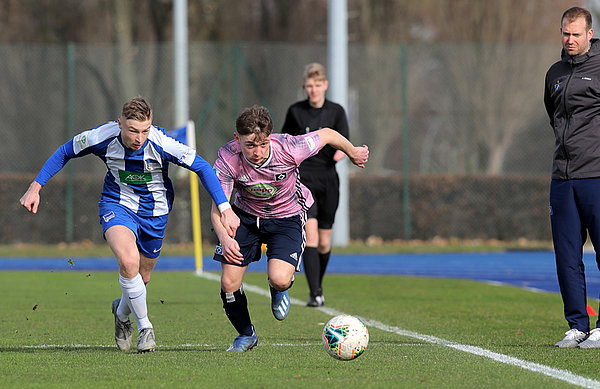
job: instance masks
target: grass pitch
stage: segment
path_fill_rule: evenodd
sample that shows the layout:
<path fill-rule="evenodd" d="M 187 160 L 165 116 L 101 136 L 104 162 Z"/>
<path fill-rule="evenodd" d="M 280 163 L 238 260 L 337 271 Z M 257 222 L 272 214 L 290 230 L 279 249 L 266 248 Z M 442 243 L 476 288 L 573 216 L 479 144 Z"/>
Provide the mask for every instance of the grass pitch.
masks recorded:
<path fill-rule="evenodd" d="M 581 386 L 600 387 L 600 350 L 557 349 L 552 346 L 567 330 L 559 294 L 536 293 L 509 286 L 496 286 L 464 280 L 430 279 L 394 276 L 328 275 L 325 280 L 326 310 L 308 308 L 300 304 L 293 305 L 287 319 L 280 323 L 271 315 L 265 273 L 248 273 L 245 280 L 251 315 L 259 337 L 258 347 L 242 355 L 224 352 L 236 335 L 222 311 L 218 281 L 200 277 L 188 272 L 155 272 L 148 290 L 149 314 L 155 328 L 158 347 L 155 353 L 118 352 L 113 339 L 114 324 L 109 304 L 120 294 L 116 272 L 0 272 L 0 387 L 215 387 L 268 388 L 358 387 L 379 388 L 402 387 L 476 388 L 487 387 L 549 388 Z M 371 338 L 367 351 L 356 360 L 345 362 L 333 359 L 325 353 L 320 338 L 323 325 L 336 312 L 346 312 L 367 319 Z M 303 304 L 308 294 L 304 277 L 299 274 L 290 295 Z M 557 374 L 552 376 L 526 368 L 534 363 Z M 496 355 L 517 361 L 515 366 L 490 357 Z M 476 356 L 471 349 L 486 351 Z"/>

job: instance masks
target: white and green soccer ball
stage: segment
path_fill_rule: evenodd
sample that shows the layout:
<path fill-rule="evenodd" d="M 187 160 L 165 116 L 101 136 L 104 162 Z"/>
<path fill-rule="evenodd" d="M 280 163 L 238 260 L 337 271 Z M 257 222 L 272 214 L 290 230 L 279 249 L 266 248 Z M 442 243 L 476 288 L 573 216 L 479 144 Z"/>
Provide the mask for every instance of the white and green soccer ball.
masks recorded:
<path fill-rule="evenodd" d="M 337 359 L 342 360 L 351 360 L 356 358 L 362 354 L 366 349 L 369 341 L 369 333 L 367 328 L 361 320 L 354 316 L 343 314 L 334 317 L 327 322 L 323 329 L 322 336 L 322 342 L 328 354 Z"/>

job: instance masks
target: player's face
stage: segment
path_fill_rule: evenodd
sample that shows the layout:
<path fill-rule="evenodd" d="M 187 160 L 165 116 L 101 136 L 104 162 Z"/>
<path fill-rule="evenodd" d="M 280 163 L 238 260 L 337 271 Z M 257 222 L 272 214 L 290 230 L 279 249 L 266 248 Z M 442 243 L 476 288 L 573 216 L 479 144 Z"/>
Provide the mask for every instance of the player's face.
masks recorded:
<path fill-rule="evenodd" d="M 139 149 L 143 146 L 147 139 L 149 134 L 152 121 L 151 119 L 144 121 L 140 121 L 129 119 L 119 118 L 118 121 L 121 132 L 121 139 L 126 147 L 134 151 Z"/>
<path fill-rule="evenodd" d="M 328 87 L 328 80 L 315 80 L 314 78 L 310 78 L 304 81 L 303 86 L 306 92 L 308 97 L 309 103 L 312 107 L 319 108 L 323 106 L 325 99 L 325 93 Z"/>
<path fill-rule="evenodd" d="M 239 135 L 234 132 L 234 137 L 241 147 L 242 152 L 245 158 L 254 164 L 261 165 L 267 160 L 270 154 L 270 146 L 271 136 L 259 138 L 255 134 L 245 135 Z"/>
<path fill-rule="evenodd" d="M 580 17 L 572 21 L 563 20 L 561 31 L 562 35 L 562 44 L 565 51 L 569 56 L 574 56 L 586 53 L 589 49 L 590 44 L 590 40 L 593 36 L 593 29 L 588 30 L 586 24 L 584 17 Z"/>

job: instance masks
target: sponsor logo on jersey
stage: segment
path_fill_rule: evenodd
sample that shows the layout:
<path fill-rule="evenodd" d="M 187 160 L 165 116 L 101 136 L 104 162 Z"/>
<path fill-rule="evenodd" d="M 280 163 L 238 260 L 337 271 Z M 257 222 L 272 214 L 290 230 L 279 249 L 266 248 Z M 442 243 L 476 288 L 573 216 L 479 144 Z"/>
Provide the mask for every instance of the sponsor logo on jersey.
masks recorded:
<path fill-rule="evenodd" d="M 88 146 L 88 142 L 87 135 L 85 134 L 81 134 L 77 136 L 76 141 L 80 149 L 84 149 Z"/>
<path fill-rule="evenodd" d="M 274 174 L 274 177 L 275 181 L 281 181 L 287 178 L 287 173 L 285 172 L 280 173 Z"/>
<path fill-rule="evenodd" d="M 148 183 L 152 180 L 152 174 L 148 172 L 131 172 L 119 169 L 119 177 L 121 182 L 126 184 L 135 185 L 140 185 Z"/>
<path fill-rule="evenodd" d="M 260 183 L 245 188 L 248 192 L 258 197 L 270 197 L 274 196 L 277 190 L 278 189 L 274 186 L 270 184 L 266 183 Z"/>
<path fill-rule="evenodd" d="M 112 211 L 108 213 L 102 216 L 102 217 L 105 222 L 109 222 L 111 219 L 115 217 L 115 215 L 113 211 Z"/>
<path fill-rule="evenodd" d="M 195 158 L 195 151 L 191 149 L 188 149 L 185 154 L 181 156 L 178 160 L 179 163 L 185 165 L 190 166 L 193 162 Z"/>
<path fill-rule="evenodd" d="M 249 181 L 249 177 L 247 175 L 243 175 L 237 180 L 241 183 L 244 183 Z"/>
<path fill-rule="evenodd" d="M 316 144 L 313 138 L 312 137 L 308 137 L 306 138 L 306 142 L 308 146 L 308 147 L 311 152 L 315 150 L 316 148 Z"/>

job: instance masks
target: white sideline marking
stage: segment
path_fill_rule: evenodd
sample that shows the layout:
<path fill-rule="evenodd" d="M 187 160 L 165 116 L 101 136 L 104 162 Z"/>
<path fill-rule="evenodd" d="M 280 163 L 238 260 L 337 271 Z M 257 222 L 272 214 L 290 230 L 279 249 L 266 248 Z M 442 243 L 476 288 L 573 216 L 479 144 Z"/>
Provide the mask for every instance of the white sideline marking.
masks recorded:
<path fill-rule="evenodd" d="M 586 388 L 600 388 L 600 381 L 595 380 L 574 374 L 566 370 L 554 368 L 536 363 L 527 361 L 474 346 L 466 345 L 450 341 L 433 336 L 421 334 L 396 327 L 387 325 L 378 321 L 360 317 L 366 325 L 388 332 L 421 340 L 429 343 L 441 345 L 472 354 L 484 357 L 502 363 L 515 366 L 551 377 L 568 383 L 574 385 Z M 244 290 L 250 291 L 270 298 L 270 292 L 262 288 L 244 283 Z M 317 307 L 316 309 L 331 316 L 335 316 L 344 313 L 328 307 Z M 198 276 L 211 280 L 220 281 L 220 276 L 213 273 L 197 273 Z M 306 305 L 303 301 L 291 297 L 291 302 L 296 305 Z"/>

